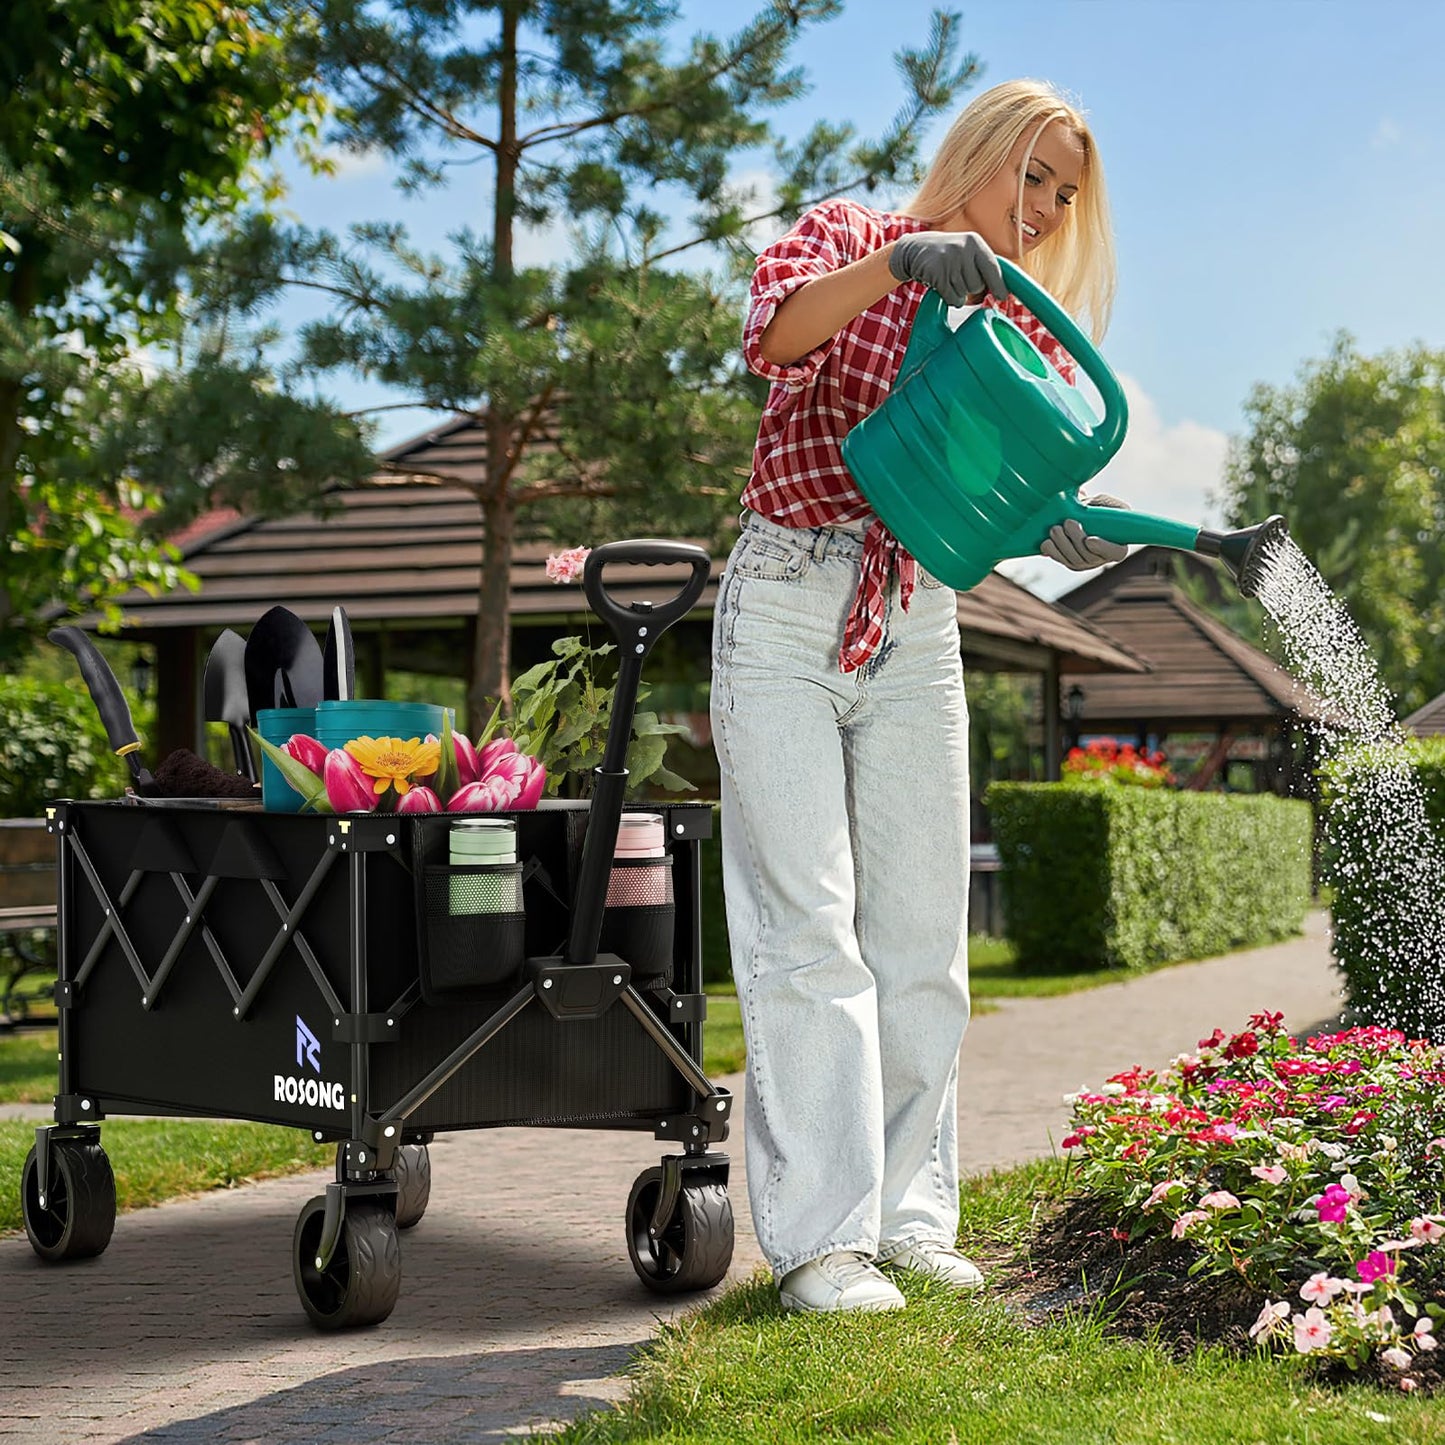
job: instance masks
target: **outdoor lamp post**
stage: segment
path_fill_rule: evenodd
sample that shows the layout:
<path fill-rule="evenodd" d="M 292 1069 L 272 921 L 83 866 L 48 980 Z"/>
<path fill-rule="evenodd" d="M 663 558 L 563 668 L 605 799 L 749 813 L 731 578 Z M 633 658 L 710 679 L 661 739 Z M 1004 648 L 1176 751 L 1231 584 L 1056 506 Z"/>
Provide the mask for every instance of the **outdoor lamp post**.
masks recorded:
<path fill-rule="evenodd" d="M 137 652 L 130 670 L 130 677 L 133 689 L 140 700 L 144 701 L 149 698 L 154 678 L 154 666 L 146 652 Z"/>
<path fill-rule="evenodd" d="M 1068 726 L 1068 745 L 1070 749 L 1079 747 L 1085 699 L 1084 689 L 1077 683 L 1069 688 L 1065 696 L 1063 710 Z"/>

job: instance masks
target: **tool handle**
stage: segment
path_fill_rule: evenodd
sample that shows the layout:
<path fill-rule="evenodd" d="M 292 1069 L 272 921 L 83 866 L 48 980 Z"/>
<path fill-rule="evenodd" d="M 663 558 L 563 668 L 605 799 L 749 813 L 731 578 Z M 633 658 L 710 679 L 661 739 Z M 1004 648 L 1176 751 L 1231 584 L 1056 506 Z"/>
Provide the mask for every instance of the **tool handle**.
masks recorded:
<path fill-rule="evenodd" d="M 119 683 L 102 655 L 83 631 L 73 626 L 53 628 L 47 635 L 49 640 L 71 652 L 76 658 L 84 681 L 104 726 L 110 745 L 117 755 L 125 758 L 137 788 L 151 788 L 155 783 L 138 754 L 142 744 L 136 731 L 130 710 Z"/>
<path fill-rule="evenodd" d="M 1102 420 L 1092 431 L 1097 446 L 1111 453 L 1121 443 L 1128 419 L 1127 404 L 1120 383 L 1097 349 L 1060 304 L 1041 284 L 1012 262 L 998 258 L 1009 291 L 1023 303 L 1065 349 L 1097 388 L 1104 408 Z M 902 363 L 892 387 L 897 388 L 953 333 L 947 321 L 948 306 L 941 295 L 930 289 L 919 304 Z"/>
<path fill-rule="evenodd" d="M 72 625 L 53 628 L 47 635 L 49 640 L 71 652 L 76 658 L 84 681 L 100 716 L 111 746 L 118 755 L 127 755 L 141 746 L 128 704 L 117 680 L 105 660 L 85 633 Z"/>
<path fill-rule="evenodd" d="M 660 540 L 632 540 L 608 543 L 592 550 L 584 563 L 583 590 L 592 609 L 609 624 L 619 645 L 619 663 L 603 760 L 593 775 L 593 793 L 574 898 L 566 957 L 569 963 L 589 964 L 596 959 L 606 897 L 628 777 L 626 762 L 643 660 L 662 633 L 692 608 L 709 580 L 711 563 L 708 553 L 697 545 Z M 620 564 L 663 565 L 687 564 L 692 573 L 676 596 L 658 605 L 643 601 L 621 604 L 609 594 L 602 579 L 605 567 Z"/>

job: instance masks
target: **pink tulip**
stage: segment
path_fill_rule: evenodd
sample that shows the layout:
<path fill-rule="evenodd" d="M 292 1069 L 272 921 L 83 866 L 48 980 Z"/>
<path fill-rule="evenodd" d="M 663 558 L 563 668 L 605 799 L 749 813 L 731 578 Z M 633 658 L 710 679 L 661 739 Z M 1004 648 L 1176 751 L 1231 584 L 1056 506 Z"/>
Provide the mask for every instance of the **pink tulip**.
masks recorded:
<path fill-rule="evenodd" d="M 482 775 L 482 770 L 477 752 L 470 740 L 463 734 L 457 732 L 453 735 L 459 779 L 459 786 L 465 786 L 479 780 Z"/>
<path fill-rule="evenodd" d="M 327 753 L 322 774 L 328 799 L 337 813 L 374 811 L 378 799 L 373 782 L 362 770 L 359 763 L 343 749 L 336 749 Z"/>
<path fill-rule="evenodd" d="M 511 807 L 517 810 L 526 810 L 535 809 L 541 797 L 546 781 L 546 770 L 537 759 L 528 759 L 532 764 L 531 773 Z"/>
<path fill-rule="evenodd" d="M 445 810 L 438 795 L 428 787 L 414 784 L 401 799 L 396 809 L 397 813 L 439 813 Z"/>
<path fill-rule="evenodd" d="M 506 810 L 511 804 L 512 793 L 503 779 L 494 778 L 471 783 L 457 790 L 447 802 L 446 812 L 489 812 Z"/>
<path fill-rule="evenodd" d="M 477 778 L 481 779 L 486 777 L 499 759 L 509 754 L 516 754 L 518 750 L 514 741 L 507 737 L 495 739 L 481 748 L 477 754 L 478 763 Z"/>
<path fill-rule="evenodd" d="M 317 739 L 311 736 L 297 733 L 291 736 L 284 746 L 285 751 L 319 777 L 323 777 L 327 750 Z"/>
<path fill-rule="evenodd" d="M 488 766 L 484 766 L 482 781 L 500 780 L 505 784 L 508 800 L 505 806 L 510 809 L 524 810 L 535 808 L 546 782 L 545 770 L 537 759 L 515 750 L 497 755 Z"/>

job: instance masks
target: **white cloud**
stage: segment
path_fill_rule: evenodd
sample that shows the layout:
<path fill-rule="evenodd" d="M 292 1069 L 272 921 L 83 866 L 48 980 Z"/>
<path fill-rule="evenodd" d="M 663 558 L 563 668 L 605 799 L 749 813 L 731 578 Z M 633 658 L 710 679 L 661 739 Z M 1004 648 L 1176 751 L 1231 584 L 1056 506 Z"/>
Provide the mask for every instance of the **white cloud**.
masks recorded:
<path fill-rule="evenodd" d="M 1222 517 L 1212 494 L 1219 492 L 1228 440 L 1225 433 L 1189 420 L 1166 426 L 1155 404 L 1132 377 L 1120 375 L 1129 408 L 1129 428 L 1119 452 L 1084 491 L 1104 491 L 1128 503 L 1134 509 L 1203 526 L 1219 527 Z M 1051 599 L 1072 588 L 1084 576 L 1037 556 L 1004 564 L 999 570 L 1039 595 Z"/>
<path fill-rule="evenodd" d="M 362 151 L 354 151 L 329 144 L 321 149 L 320 157 L 334 168 L 329 179 L 344 182 L 368 178 L 388 173 L 391 168 L 391 161 L 382 149 L 373 148 Z"/>
<path fill-rule="evenodd" d="M 1370 140 L 1371 147 L 1378 150 L 1392 147 L 1399 144 L 1403 139 L 1403 134 L 1400 127 L 1389 117 L 1385 117 L 1380 120 Z"/>

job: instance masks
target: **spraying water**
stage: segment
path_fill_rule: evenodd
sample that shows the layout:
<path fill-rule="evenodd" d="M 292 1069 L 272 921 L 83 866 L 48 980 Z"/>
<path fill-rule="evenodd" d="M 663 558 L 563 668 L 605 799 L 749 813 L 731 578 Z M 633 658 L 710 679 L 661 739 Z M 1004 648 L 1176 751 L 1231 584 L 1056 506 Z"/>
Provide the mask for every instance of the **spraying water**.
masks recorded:
<path fill-rule="evenodd" d="M 1369 649 L 1342 603 L 1287 534 L 1262 544 L 1256 595 L 1276 624 L 1285 665 L 1322 706 L 1322 716 L 1313 722 L 1321 765 L 1327 770 L 1326 831 L 1334 846 L 1325 860 L 1322 881 L 1336 889 L 1333 941 L 1337 956 L 1365 961 L 1351 971 L 1351 1005 L 1358 1022 L 1388 1024 L 1415 1036 L 1445 1037 L 1445 861 L 1427 813 L 1425 795 L 1409 761 L 1409 737 L 1400 725 Z"/>

